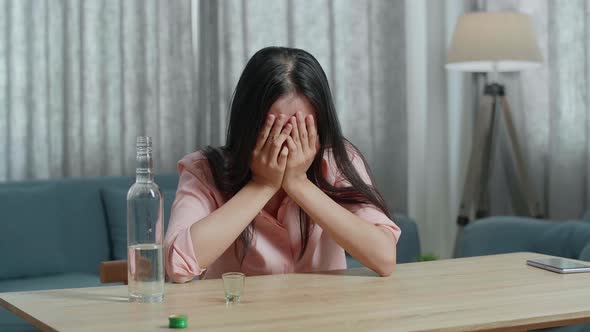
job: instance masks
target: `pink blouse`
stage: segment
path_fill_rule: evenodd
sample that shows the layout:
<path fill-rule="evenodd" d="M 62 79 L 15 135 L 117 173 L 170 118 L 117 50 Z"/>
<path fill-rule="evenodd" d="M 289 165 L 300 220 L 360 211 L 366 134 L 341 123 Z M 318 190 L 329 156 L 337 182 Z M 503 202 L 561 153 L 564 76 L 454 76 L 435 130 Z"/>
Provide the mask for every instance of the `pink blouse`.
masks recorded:
<path fill-rule="evenodd" d="M 225 203 L 225 199 L 216 187 L 208 161 L 203 153 L 195 152 L 184 157 L 177 165 L 180 175 L 178 187 L 164 243 L 164 254 L 167 273 L 174 282 L 181 283 L 191 280 L 197 276 L 204 278 L 220 278 L 223 273 L 230 271 L 240 271 L 248 275 L 255 275 L 335 270 L 346 268 L 345 252 L 332 238 L 317 225 L 312 228 L 307 247 L 301 259 L 299 255 L 302 243 L 299 222 L 299 209 L 295 202 L 287 196 L 282 202 L 277 213 L 277 219 L 263 210 L 254 218 L 255 228 L 251 245 L 242 265 L 235 255 L 235 243 L 231 246 L 215 261 L 206 267 L 200 265 L 196 258 L 190 233 L 190 226 L 207 216 Z M 382 212 L 373 205 L 360 204 L 343 206 L 364 220 L 392 233 L 396 242 L 391 244 L 393 251 L 401 233 L 400 228 Z M 339 187 L 349 185 L 338 173 L 332 153 L 326 153 L 323 160 L 324 175 L 327 181 Z M 351 154 L 351 161 L 365 182 L 370 183 L 370 179 L 360 157 Z"/>

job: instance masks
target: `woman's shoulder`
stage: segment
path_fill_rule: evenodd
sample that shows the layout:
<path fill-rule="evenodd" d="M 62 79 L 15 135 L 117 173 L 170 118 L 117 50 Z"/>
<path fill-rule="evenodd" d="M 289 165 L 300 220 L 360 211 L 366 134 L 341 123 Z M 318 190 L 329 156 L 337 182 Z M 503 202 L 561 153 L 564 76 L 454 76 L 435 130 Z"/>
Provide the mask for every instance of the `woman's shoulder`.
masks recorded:
<path fill-rule="evenodd" d="M 178 162 L 177 167 L 180 175 L 183 171 L 187 171 L 198 177 L 202 179 L 212 179 L 212 174 L 209 162 L 207 156 L 203 150 L 200 150 L 193 152 L 186 155 Z"/>
<path fill-rule="evenodd" d="M 346 177 L 343 173 L 335 154 L 334 149 L 330 148 L 326 148 L 323 157 L 322 169 L 324 178 L 330 183 L 334 185 L 342 184 L 346 182 Z M 348 160 L 350 164 L 363 180 L 368 183 L 371 182 L 366 163 L 364 157 L 358 148 L 351 143 L 347 141 L 344 144 L 346 155 L 342 154 L 342 156 Z"/>
<path fill-rule="evenodd" d="M 356 167 L 359 162 L 363 162 L 364 158 L 358 148 L 354 145 L 348 141 L 345 141 L 344 147 L 346 152 L 346 156 L 349 161 Z M 334 149 L 331 147 L 327 147 L 324 151 L 323 158 L 323 162 L 327 165 L 329 165 L 329 169 L 334 172 L 337 172 L 339 167 L 338 167 Z"/>
<path fill-rule="evenodd" d="M 207 157 L 204 151 L 205 150 L 198 150 L 184 156 L 179 162 L 180 163 L 185 163 L 200 162 L 207 161 Z"/>

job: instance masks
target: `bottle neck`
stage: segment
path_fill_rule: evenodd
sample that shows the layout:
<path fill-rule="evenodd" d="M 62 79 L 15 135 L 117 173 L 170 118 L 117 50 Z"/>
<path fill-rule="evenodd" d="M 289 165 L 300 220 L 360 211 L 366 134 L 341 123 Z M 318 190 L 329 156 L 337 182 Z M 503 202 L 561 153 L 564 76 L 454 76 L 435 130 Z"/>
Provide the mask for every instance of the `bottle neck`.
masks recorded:
<path fill-rule="evenodd" d="M 138 148 L 137 155 L 136 182 L 141 183 L 149 183 L 154 181 L 152 157 L 150 152 Z"/>

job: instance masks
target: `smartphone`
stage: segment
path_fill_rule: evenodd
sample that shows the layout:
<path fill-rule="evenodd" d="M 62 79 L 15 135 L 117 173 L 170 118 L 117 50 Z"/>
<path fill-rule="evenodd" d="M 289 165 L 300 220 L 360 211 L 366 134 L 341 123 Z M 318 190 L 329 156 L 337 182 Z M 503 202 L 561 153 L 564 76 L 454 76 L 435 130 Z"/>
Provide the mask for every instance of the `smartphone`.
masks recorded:
<path fill-rule="evenodd" d="M 533 259 L 527 260 L 527 265 L 551 271 L 553 272 L 565 274 L 572 273 L 590 272 L 590 264 L 584 264 L 579 262 L 557 257 L 553 257 L 549 258 L 543 258 Z"/>

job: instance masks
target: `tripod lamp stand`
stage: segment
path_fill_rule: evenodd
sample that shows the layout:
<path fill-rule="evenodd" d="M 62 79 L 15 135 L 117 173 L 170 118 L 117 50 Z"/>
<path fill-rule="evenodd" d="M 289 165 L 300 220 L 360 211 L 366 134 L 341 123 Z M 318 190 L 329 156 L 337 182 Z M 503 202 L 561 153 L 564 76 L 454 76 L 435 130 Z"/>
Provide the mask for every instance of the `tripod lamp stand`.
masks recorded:
<path fill-rule="evenodd" d="M 505 87 L 498 82 L 498 73 L 519 71 L 540 66 L 542 60 L 540 51 L 537 45 L 530 18 L 524 14 L 508 11 L 501 12 L 476 12 L 461 16 L 457 22 L 447 58 L 446 69 L 468 72 L 488 73 L 488 81 L 480 98 L 480 108 L 476 116 L 476 122 L 470 158 L 457 220 L 459 226 L 465 226 L 471 221 L 489 214 L 487 195 L 489 179 L 499 132 L 498 126 L 504 124 L 506 131 L 510 154 L 515 171 L 517 188 L 510 191 L 514 194 L 518 194 L 525 203 L 523 214 L 538 217 L 542 216 L 541 209 L 526 168 L 513 122 L 509 104 L 505 94 Z"/>

